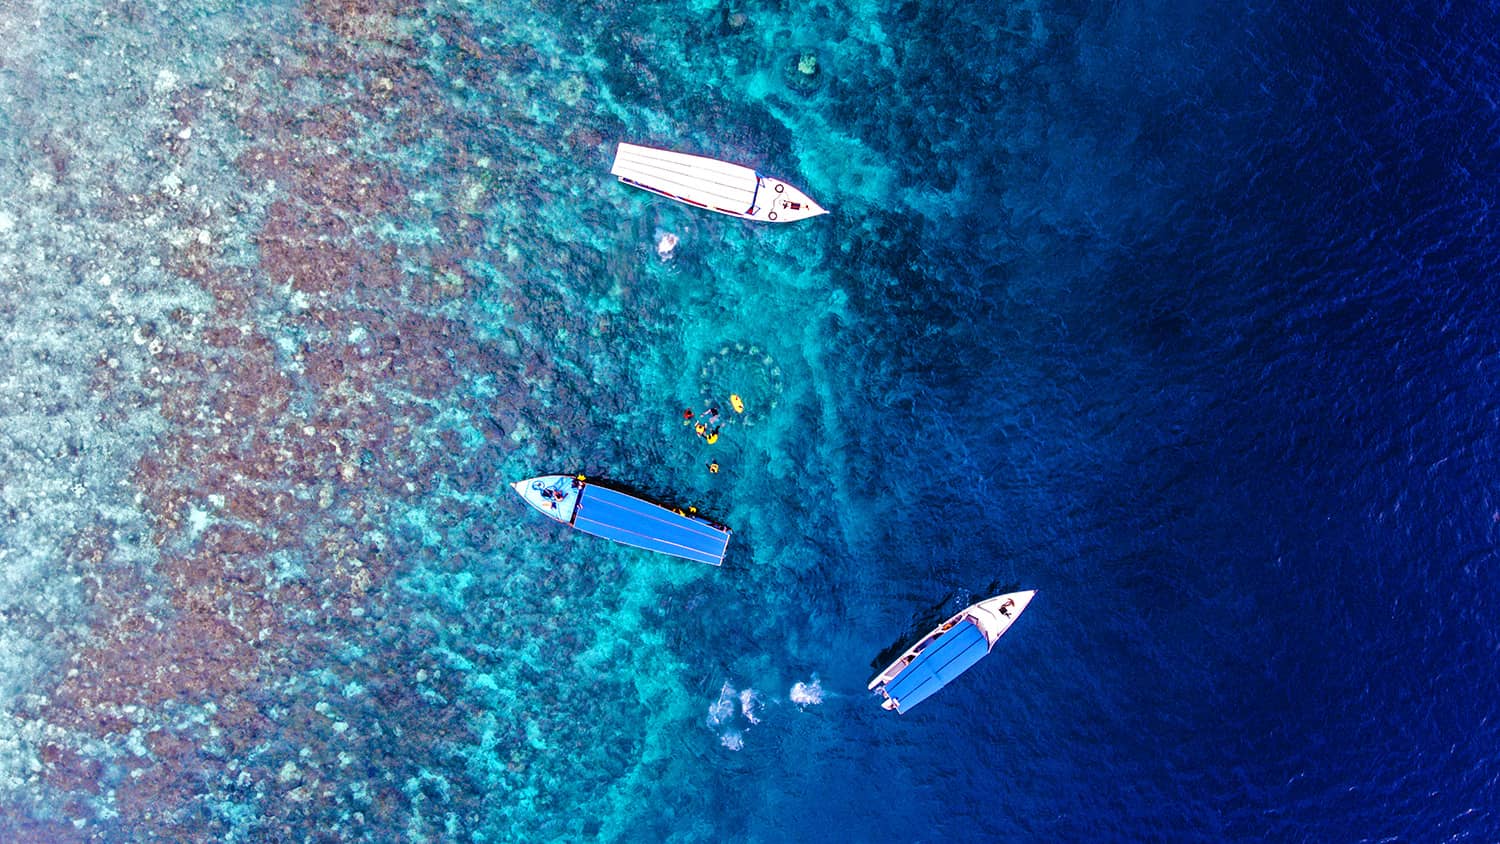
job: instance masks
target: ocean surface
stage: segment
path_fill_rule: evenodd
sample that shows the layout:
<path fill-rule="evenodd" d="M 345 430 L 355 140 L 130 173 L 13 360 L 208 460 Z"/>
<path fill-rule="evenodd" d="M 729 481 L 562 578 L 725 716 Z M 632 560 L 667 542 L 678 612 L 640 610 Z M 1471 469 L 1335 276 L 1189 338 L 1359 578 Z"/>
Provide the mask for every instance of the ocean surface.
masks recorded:
<path fill-rule="evenodd" d="M 208 841 L 1500 841 L 1500 225 L 1500 16 L 1493 4 L 992 3 L 849 0 L 123 2 L 0 0 L 0 840 L 21 842 Z M 552 525 L 507 489 L 509 481 L 557 471 L 607 478 L 723 521 L 735 531 L 722 569 L 649 554 Z M 691 208 L 618 183 L 608 171 L 619 140 L 715 156 L 789 180 L 833 212 L 792 226 L 757 225 Z M 1039 595 L 986 660 L 906 716 L 883 711 L 864 685 L 902 647 L 968 602 L 1024 587 Z M 729 420 L 712 446 L 695 437 L 681 413 L 717 407 Z"/>

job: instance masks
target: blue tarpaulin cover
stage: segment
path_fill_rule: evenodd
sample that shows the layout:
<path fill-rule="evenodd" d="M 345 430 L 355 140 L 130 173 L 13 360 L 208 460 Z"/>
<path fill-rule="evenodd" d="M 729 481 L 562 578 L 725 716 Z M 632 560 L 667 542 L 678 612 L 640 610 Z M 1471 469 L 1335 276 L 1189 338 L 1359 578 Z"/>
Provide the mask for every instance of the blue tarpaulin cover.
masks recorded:
<path fill-rule="evenodd" d="M 887 694 L 898 701 L 897 711 L 902 713 L 924 700 L 968 669 L 988 653 L 989 644 L 984 635 L 973 622 L 966 620 L 960 622 L 939 637 L 922 651 L 906 669 L 883 687 Z"/>
<path fill-rule="evenodd" d="M 730 532 L 616 490 L 589 483 L 580 498 L 573 522 L 575 527 L 586 532 L 629 545 L 717 566 L 722 564 Z"/>

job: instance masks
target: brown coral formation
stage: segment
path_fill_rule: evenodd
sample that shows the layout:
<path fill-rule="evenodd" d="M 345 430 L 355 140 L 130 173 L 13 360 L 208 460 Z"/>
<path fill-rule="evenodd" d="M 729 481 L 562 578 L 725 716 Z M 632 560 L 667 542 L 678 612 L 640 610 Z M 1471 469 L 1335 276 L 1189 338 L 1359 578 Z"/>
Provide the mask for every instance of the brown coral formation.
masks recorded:
<path fill-rule="evenodd" d="M 443 246 L 400 247 L 381 239 L 382 223 L 414 212 L 408 179 L 387 163 L 397 148 L 372 148 L 361 127 L 378 120 L 391 130 L 384 143 L 398 145 L 418 138 L 449 109 L 440 84 L 426 77 L 397 3 L 315 2 L 308 5 L 308 49 L 275 71 L 286 88 L 305 80 L 335 91 L 331 105 L 261 110 L 238 103 L 232 120 L 256 140 L 235 162 L 247 186 L 276 185 L 254 237 L 259 265 L 237 267 L 202 239 L 190 239 L 167 256 L 171 268 L 212 295 L 215 308 L 168 326 L 153 370 L 141 376 L 170 428 L 134 474 L 140 503 L 149 511 L 161 562 L 149 570 L 115 561 L 107 533 L 80 537 L 76 561 L 87 580 L 96 630 L 53 689 L 42 717 L 76 736 L 78 747 L 47 745 L 41 755 L 50 786 L 74 797 L 79 818 L 108 789 L 115 820 L 85 827 L 84 836 L 216 840 L 226 833 L 223 818 L 203 805 L 208 799 L 255 804 L 263 833 L 274 839 L 297 830 L 407 829 L 415 803 L 457 803 L 472 786 L 460 781 L 410 792 L 418 759 L 443 757 L 445 747 L 473 740 L 468 727 L 477 717 L 450 673 L 417 683 L 406 668 L 421 662 L 428 631 L 405 631 L 393 574 L 399 562 L 431 555 L 418 537 L 390 529 L 392 507 L 427 496 L 447 479 L 478 482 L 457 435 L 428 435 L 434 400 L 443 400 L 483 420 L 480 460 L 516 447 L 509 435 L 563 377 L 544 353 L 484 344 L 440 308 L 479 287 L 465 272 L 464 219 L 447 211 L 434 218 Z M 352 658 L 362 693 L 322 692 L 335 703 L 320 711 L 310 677 Z M 477 515 L 453 503 L 436 510 L 435 529 L 482 547 Z M 178 102 L 171 126 L 190 128 L 213 103 L 194 96 Z M 459 394 L 470 378 L 495 374 L 500 394 L 481 399 Z M 246 96 L 270 68 L 230 68 Z M 475 62 L 501 61 L 468 37 L 466 51 Z M 180 156 L 192 137 L 177 130 L 162 142 Z M 337 784 L 350 766 L 359 770 L 360 794 Z M 352 646 L 382 653 L 380 666 L 346 653 Z M 121 376 L 101 361 L 98 389 Z M 323 29 L 360 42 L 352 45 L 316 34 Z"/>
<path fill-rule="evenodd" d="M 162 218 L 180 234 L 155 259 L 203 292 L 195 304 L 132 326 L 150 361 L 136 369 L 102 353 L 90 382 L 99 395 L 149 396 L 165 427 L 131 478 L 158 557 L 147 564 L 121 553 L 108 523 L 76 536 L 70 566 L 83 577 L 92 629 L 33 716 L 54 731 L 38 753 L 60 822 L 0 830 L 50 840 L 222 840 L 234 830 L 260 840 L 397 840 L 417 829 L 441 838 L 443 822 L 471 831 L 494 821 L 496 781 L 533 794 L 548 775 L 538 735 L 574 781 L 602 784 L 641 749 L 627 736 L 606 748 L 560 713 L 593 712 L 595 696 L 627 709 L 632 694 L 596 678 L 553 680 L 591 641 L 577 629 L 558 629 L 554 600 L 592 593 L 600 573 L 567 559 L 519 586 L 491 558 L 507 544 L 492 513 L 473 498 L 495 484 L 494 467 L 518 447 L 575 455 L 572 443 L 596 440 L 587 409 L 601 417 L 625 412 L 630 374 L 601 337 L 660 318 L 630 265 L 612 265 L 595 240 L 559 229 L 547 210 L 574 202 L 552 156 L 599 160 L 618 128 L 592 112 L 583 77 L 557 77 L 532 45 L 479 32 L 458 16 L 420 17 L 394 0 L 312 0 L 296 38 L 235 46 L 217 86 L 187 86 L 169 95 L 152 157 L 183 169 L 218 154 L 230 187 L 206 216 L 181 185 L 143 191 L 102 208 L 127 223 Z M 516 669 L 547 697 L 501 713 L 452 665 L 486 666 L 543 640 L 550 665 Z M 441 605 L 447 598 L 402 583 L 416 572 L 439 581 L 473 578 L 475 594 L 525 596 L 458 617 L 416 613 L 412 604 Z M 39 153 L 59 178 L 77 165 L 65 143 L 50 138 Z M 466 113 L 463 97 L 484 87 L 486 116 Z M 464 320 L 486 312 L 504 314 L 476 328 Z M 551 808 L 545 795 L 527 799 L 541 815 Z M 240 133 L 232 142 L 211 135 L 227 126 Z M 524 117 L 535 106 L 551 119 Z"/>

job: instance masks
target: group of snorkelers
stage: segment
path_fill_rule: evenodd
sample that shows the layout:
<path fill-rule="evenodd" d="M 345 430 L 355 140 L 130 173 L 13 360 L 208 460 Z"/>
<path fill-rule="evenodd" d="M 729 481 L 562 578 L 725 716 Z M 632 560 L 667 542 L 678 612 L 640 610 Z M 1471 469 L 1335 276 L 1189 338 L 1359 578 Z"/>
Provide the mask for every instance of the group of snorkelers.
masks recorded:
<path fill-rule="evenodd" d="M 695 433 L 700 438 L 705 440 L 709 445 L 716 442 L 723 424 L 717 407 L 713 407 L 704 413 L 694 426 Z M 690 409 L 684 409 L 684 423 L 694 421 L 694 415 Z"/>
<path fill-rule="evenodd" d="M 698 418 L 690 408 L 684 409 L 682 417 L 684 425 L 693 423 L 695 435 L 709 444 L 716 443 L 724 423 L 717 406 L 712 406 Z M 736 413 L 742 413 L 745 405 L 738 395 L 732 395 L 730 401 Z M 719 473 L 719 463 L 715 460 L 706 464 L 710 472 L 715 474 Z"/>

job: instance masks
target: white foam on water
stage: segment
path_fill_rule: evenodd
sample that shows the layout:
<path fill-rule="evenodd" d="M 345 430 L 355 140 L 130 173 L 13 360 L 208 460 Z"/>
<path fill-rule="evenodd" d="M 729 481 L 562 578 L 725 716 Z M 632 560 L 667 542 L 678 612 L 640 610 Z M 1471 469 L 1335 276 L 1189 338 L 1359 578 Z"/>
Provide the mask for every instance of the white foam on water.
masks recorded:
<path fill-rule="evenodd" d="M 818 678 L 815 673 L 809 682 L 797 682 L 790 688 L 789 699 L 800 707 L 805 708 L 809 706 L 822 704 L 824 696 L 824 691 Z"/>
<path fill-rule="evenodd" d="M 743 749 L 745 732 L 750 728 L 761 723 L 761 714 L 764 708 L 764 702 L 761 694 L 753 688 L 738 690 L 730 681 L 725 681 L 716 700 L 709 705 L 706 724 L 717 733 L 722 746 L 732 751 Z M 743 718 L 742 723 L 736 716 Z"/>
<path fill-rule="evenodd" d="M 742 716 L 751 724 L 760 724 L 760 719 L 756 713 L 762 705 L 759 693 L 752 689 L 747 688 L 740 692 L 739 698 Z"/>
<path fill-rule="evenodd" d="M 709 706 L 706 723 L 711 727 L 719 727 L 735 716 L 736 690 L 727 680 L 722 688 L 718 699 Z"/>
<path fill-rule="evenodd" d="M 668 231 L 657 229 L 656 234 L 656 252 L 659 258 L 664 261 L 670 260 L 673 256 L 674 252 L 680 241 L 677 235 Z"/>

